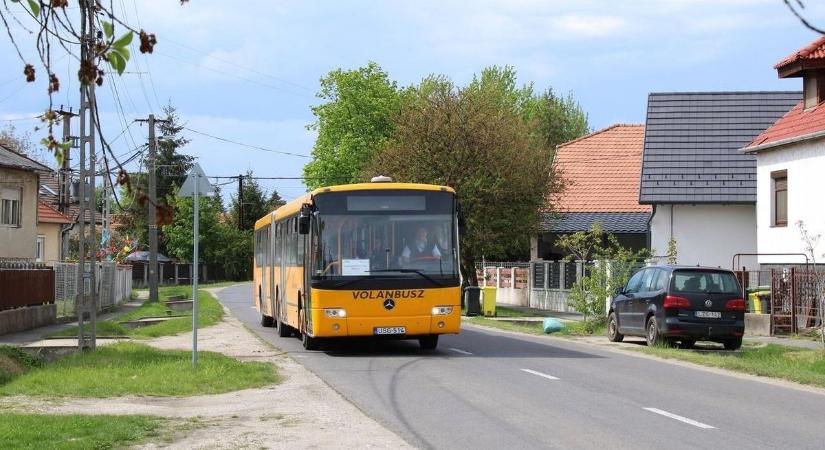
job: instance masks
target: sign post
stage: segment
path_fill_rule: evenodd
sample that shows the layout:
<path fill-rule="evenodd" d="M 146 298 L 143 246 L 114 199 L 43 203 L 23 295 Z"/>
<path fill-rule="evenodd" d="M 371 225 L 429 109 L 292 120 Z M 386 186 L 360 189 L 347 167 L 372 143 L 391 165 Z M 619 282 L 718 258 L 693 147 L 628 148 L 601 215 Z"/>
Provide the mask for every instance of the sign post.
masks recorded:
<path fill-rule="evenodd" d="M 183 196 L 192 196 L 194 205 L 193 220 L 193 242 L 192 291 L 193 308 L 192 313 L 193 317 L 192 322 L 193 337 L 192 346 L 192 362 L 193 368 L 197 368 L 198 356 L 197 349 L 198 303 L 199 253 L 199 199 L 200 195 L 205 195 L 210 196 L 214 195 L 214 189 L 209 182 L 206 176 L 198 164 L 195 162 L 186 179 L 180 189 L 178 195 Z"/>

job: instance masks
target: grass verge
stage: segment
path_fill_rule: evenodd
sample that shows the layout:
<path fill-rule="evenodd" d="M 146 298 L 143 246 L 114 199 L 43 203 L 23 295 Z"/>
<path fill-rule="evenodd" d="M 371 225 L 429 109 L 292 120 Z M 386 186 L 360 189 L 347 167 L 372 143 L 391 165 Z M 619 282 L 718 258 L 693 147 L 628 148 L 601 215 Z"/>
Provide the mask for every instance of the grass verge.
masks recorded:
<path fill-rule="evenodd" d="M 16 347 L 8 346 L 0 346 L 0 385 L 7 382 L 16 377 L 42 365 L 40 361 L 34 358 Z"/>
<path fill-rule="evenodd" d="M 496 306 L 496 317 L 546 317 L 548 314 L 541 314 L 537 312 L 533 311 L 529 309 L 520 309 L 503 306 Z"/>
<path fill-rule="evenodd" d="M 164 429 L 164 420 L 156 417 L 138 416 L 69 415 L 4 414 L 0 414 L 0 440 L 4 448 L 25 449 L 103 449 L 138 443 L 150 438 L 160 436 Z"/>
<path fill-rule="evenodd" d="M 469 323 L 510 331 L 536 335 L 544 335 L 542 322 L 511 322 L 476 316 L 469 319 Z M 598 324 L 589 328 L 579 321 L 563 321 L 565 328 L 559 332 L 551 333 L 555 336 L 571 337 L 578 336 L 606 335 L 606 327 L 602 324 Z"/>
<path fill-rule="evenodd" d="M 138 308 L 112 319 L 98 322 L 97 327 L 97 336 L 126 336 L 138 338 L 144 337 L 149 338 L 172 335 L 191 330 L 192 324 L 191 311 L 174 312 L 175 315 L 184 315 L 184 316 L 156 324 L 129 330 L 119 323 L 146 317 L 166 317 L 169 313 L 164 301 L 172 295 L 191 294 L 191 288 L 184 286 L 171 286 L 159 288 L 160 301 L 156 303 L 145 303 Z M 199 327 L 211 326 L 222 319 L 224 312 L 219 302 L 208 292 L 199 290 Z M 49 335 L 49 337 L 72 337 L 77 336 L 78 332 L 77 326 L 73 326 Z"/>
<path fill-rule="evenodd" d="M 825 387 L 825 354 L 821 351 L 770 344 L 762 347 L 744 348 L 739 352 L 719 351 L 693 351 L 662 347 L 640 347 L 637 351 L 668 359 L 673 359 L 755 375 L 777 378 L 815 386 Z"/>
<path fill-rule="evenodd" d="M 171 396 L 186 396 L 222 393 L 272 384 L 280 380 L 273 365 L 259 362 L 243 362 L 214 352 L 200 352 L 198 369 L 191 368 L 191 353 L 186 351 L 170 351 L 158 350 L 142 344 L 124 342 L 98 348 L 95 352 L 77 353 L 19 374 L 0 387 L 0 395 L 25 395 L 59 397 L 108 397 L 126 395 Z"/>

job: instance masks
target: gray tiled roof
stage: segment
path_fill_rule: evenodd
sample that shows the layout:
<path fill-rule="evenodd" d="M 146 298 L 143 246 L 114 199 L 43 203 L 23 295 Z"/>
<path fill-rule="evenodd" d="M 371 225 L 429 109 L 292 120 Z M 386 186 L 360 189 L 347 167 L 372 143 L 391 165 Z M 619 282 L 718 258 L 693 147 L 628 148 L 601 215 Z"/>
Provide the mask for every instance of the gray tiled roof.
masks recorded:
<path fill-rule="evenodd" d="M 648 221 L 651 213 L 645 212 L 572 212 L 568 213 L 554 213 L 544 214 L 541 225 L 541 232 L 571 233 L 590 230 L 593 223 L 600 222 L 603 230 L 613 233 L 646 233 L 648 229 Z"/>
<path fill-rule="evenodd" d="M 653 93 L 649 94 L 640 191 L 640 204 L 667 203 L 754 203 L 756 199 L 756 168 L 755 157 L 738 151 L 785 114 L 801 100 L 801 92 L 717 92 L 713 93 Z"/>
<path fill-rule="evenodd" d="M 44 171 L 42 170 L 51 171 L 48 167 L 25 156 L 11 150 L 0 144 L 0 167 L 7 167 L 21 170 L 34 171 Z"/>

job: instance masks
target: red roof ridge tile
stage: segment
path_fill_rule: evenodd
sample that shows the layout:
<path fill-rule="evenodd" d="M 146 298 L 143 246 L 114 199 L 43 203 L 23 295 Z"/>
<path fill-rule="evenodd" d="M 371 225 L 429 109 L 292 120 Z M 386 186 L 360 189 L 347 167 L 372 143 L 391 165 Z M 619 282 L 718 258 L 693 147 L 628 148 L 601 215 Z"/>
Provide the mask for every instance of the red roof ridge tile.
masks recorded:
<path fill-rule="evenodd" d="M 825 59 L 825 36 L 821 36 L 807 45 L 784 58 L 774 66 L 774 69 L 779 69 L 802 59 Z M 813 53 L 814 57 L 810 57 Z"/>
<path fill-rule="evenodd" d="M 71 219 L 44 201 L 42 200 L 38 200 L 38 221 L 46 223 L 72 223 Z"/>
<path fill-rule="evenodd" d="M 594 136 L 608 131 L 618 127 L 644 127 L 644 124 L 617 123 L 616 123 L 607 127 L 590 133 L 577 138 L 557 145 L 557 149 L 561 147 L 569 145 L 580 141 Z"/>

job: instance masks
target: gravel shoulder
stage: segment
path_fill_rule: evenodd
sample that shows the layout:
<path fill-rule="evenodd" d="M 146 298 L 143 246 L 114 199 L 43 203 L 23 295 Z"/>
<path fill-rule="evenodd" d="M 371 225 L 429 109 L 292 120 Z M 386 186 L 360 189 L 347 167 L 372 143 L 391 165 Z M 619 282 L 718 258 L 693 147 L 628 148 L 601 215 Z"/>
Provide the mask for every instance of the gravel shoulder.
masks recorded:
<path fill-rule="evenodd" d="M 195 420 L 195 427 L 188 426 L 172 443 L 150 443 L 140 448 L 211 449 L 244 448 L 411 448 L 405 441 L 370 418 L 346 400 L 319 378 L 279 350 L 261 341 L 226 310 L 224 321 L 198 331 L 198 350 L 218 352 L 241 360 L 268 362 L 276 365 L 284 380 L 276 385 L 216 395 L 175 398 L 140 397 L 135 396 L 101 399 L 46 400 L 16 397 L 0 399 L 0 409 L 20 409 L 25 404 L 25 412 L 53 413 L 140 414 Z M 192 332 L 175 336 L 163 337 L 143 342 L 161 349 L 191 349 Z"/>

